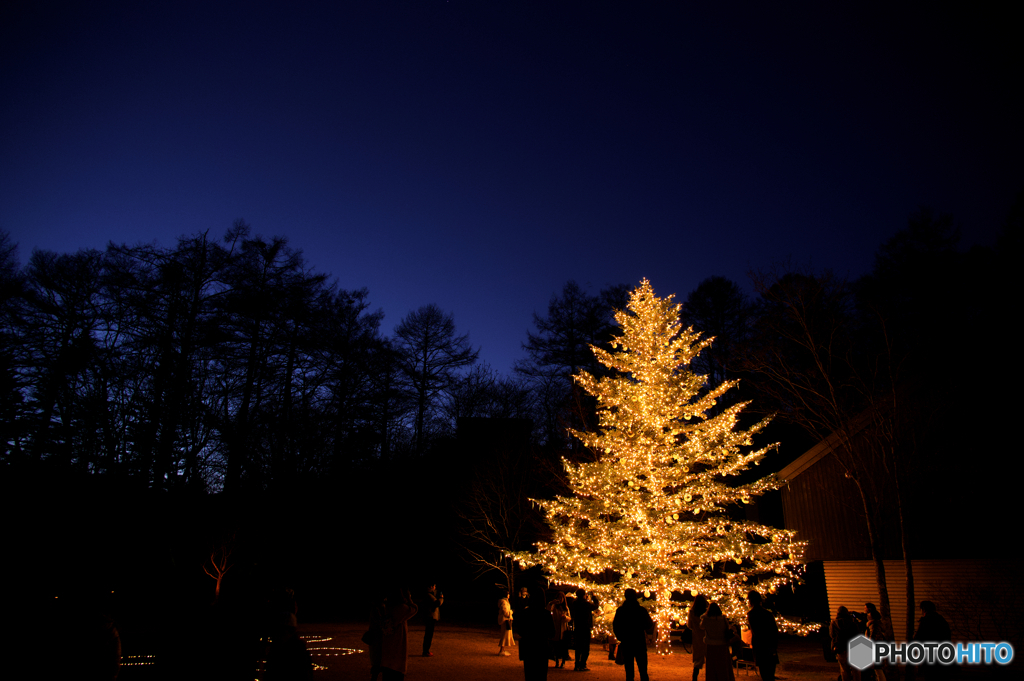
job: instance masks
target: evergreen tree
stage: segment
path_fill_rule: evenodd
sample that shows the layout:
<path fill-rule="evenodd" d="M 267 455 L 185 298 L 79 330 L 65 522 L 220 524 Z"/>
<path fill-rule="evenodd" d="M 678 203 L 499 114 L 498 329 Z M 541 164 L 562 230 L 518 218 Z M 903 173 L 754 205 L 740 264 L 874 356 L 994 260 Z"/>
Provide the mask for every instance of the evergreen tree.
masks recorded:
<path fill-rule="evenodd" d="M 593 432 L 572 431 L 595 455 L 596 461 L 565 464 L 570 494 L 538 502 L 546 514 L 552 538 L 538 543 L 536 553 L 514 554 L 520 564 L 541 564 L 556 582 L 595 591 L 605 605 L 606 626 L 628 587 L 643 594 L 658 626 L 658 647 L 666 651 L 671 621 L 685 621 L 685 592 L 704 594 L 736 622 L 746 614 L 745 595 L 753 588 L 766 593 L 799 581 L 804 544 L 794 541 L 794 533 L 742 519 L 741 506 L 778 485 L 772 476 L 748 484 L 730 484 L 730 478 L 759 463 L 771 446 L 750 451 L 753 436 L 764 428 L 766 420 L 747 430 L 736 430 L 738 415 L 744 404 L 733 405 L 712 416 L 708 412 L 737 381 L 729 381 L 704 392 L 705 379 L 688 368 L 695 356 L 712 342 L 679 324 L 680 305 L 656 297 L 646 279 L 631 295 L 626 311 L 615 314 L 623 334 L 612 342 L 612 352 L 593 347 L 596 358 L 613 372 L 602 379 L 582 371 L 575 380 L 599 402 L 599 427 Z M 807 633 L 806 627 L 779 621 L 786 630 Z"/>

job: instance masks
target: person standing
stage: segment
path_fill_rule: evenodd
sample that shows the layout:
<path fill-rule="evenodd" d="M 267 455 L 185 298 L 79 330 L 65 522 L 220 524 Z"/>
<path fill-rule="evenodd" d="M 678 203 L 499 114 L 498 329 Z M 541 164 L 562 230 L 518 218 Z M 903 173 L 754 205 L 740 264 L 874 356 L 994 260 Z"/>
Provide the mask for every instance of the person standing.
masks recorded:
<path fill-rule="evenodd" d="M 524 674 L 526 681 L 542 681 L 547 678 L 550 640 L 556 634 L 552 613 L 545 607 L 544 589 L 536 585 L 530 593 L 528 606 L 524 609 L 517 620 L 521 637 L 519 649 L 519 656 L 524 665 Z"/>
<path fill-rule="evenodd" d="M 594 612 L 599 608 L 598 598 L 593 594 L 588 595 L 583 589 L 579 589 L 569 606 L 574 628 L 574 640 L 575 654 L 574 671 L 590 671 L 587 665 L 589 657 L 593 626 L 594 622 L 593 617 Z"/>
<path fill-rule="evenodd" d="M 547 607 L 552 612 L 556 633 L 551 643 L 551 656 L 554 660 L 557 668 L 564 667 L 565 662 L 570 659 L 568 650 L 570 633 L 569 629 L 571 618 L 566 602 L 565 593 L 558 591 Z"/>
<path fill-rule="evenodd" d="M 506 656 L 511 655 L 505 648 L 515 646 L 515 643 L 512 632 L 513 612 L 509 600 L 509 594 L 506 589 L 502 594 L 498 608 L 498 623 L 501 630 L 501 637 L 499 641 L 499 655 Z"/>
<path fill-rule="evenodd" d="M 874 641 L 887 641 L 892 640 L 892 635 L 888 628 L 887 623 L 882 617 L 876 606 L 868 601 L 865 605 L 865 635 L 870 639 Z"/>
<path fill-rule="evenodd" d="M 921 642 L 947 642 L 951 640 L 951 630 L 945 618 L 936 612 L 936 608 L 933 602 L 926 600 L 920 603 L 921 617 L 913 640 Z M 948 679 L 950 668 L 938 663 L 926 663 L 917 667 L 917 678 L 932 679 Z"/>
<path fill-rule="evenodd" d="M 616 638 L 620 641 L 625 661 L 626 681 L 634 681 L 634 661 L 639 671 L 640 681 L 649 681 L 647 669 L 647 645 L 646 634 L 654 632 L 654 622 L 646 609 L 640 605 L 637 592 L 631 588 L 625 590 L 623 603 L 616 611 L 613 622 L 613 630 Z"/>
<path fill-rule="evenodd" d="M 892 640 L 892 636 L 886 623 L 873 603 L 867 602 L 865 606 L 865 636 L 873 641 L 879 642 Z M 862 671 L 862 679 L 884 679 L 888 677 L 888 662 L 882 662 L 880 675 L 878 671 L 879 667 L 875 667 Z"/>
<path fill-rule="evenodd" d="M 721 610 L 717 603 L 711 603 L 700 621 L 701 627 L 705 632 L 706 656 L 706 681 L 734 681 L 734 677 L 730 649 L 730 645 L 734 637 L 730 623 L 723 615 Z"/>
<path fill-rule="evenodd" d="M 747 614 L 747 622 L 751 635 L 751 647 L 753 651 L 756 665 L 763 681 L 774 681 L 777 662 L 777 650 L 779 633 L 774 615 L 762 606 L 761 595 L 756 591 L 750 591 L 747 598 L 750 609 Z"/>
<path fill-rule="evenodd" d="M 439 619 L 439 608 L 443 603 L 443 593 L 437 592 L 436 585 L 432 584 L 425 595 L 423 607 L 425 622 L 425 628 L 422 649 L 422 656 L 433 656 L 430 650 L 435 629 Z"/>
<path fill-rule="evenodd" d="M 381 668 L 383 681 L 403 681 L 407 669 L 408 647 L 408 620 L 417 613 L 417 608 L 407 588 L 394 588 L 387 598 L 381 648 Z"/>
<path fill-rule="evenodd" d="M 529 604 L 529 593 L 527 587 L 523 586 L 518 589 L 518 594 L 511 599 L 511 606 L 514 613 L 518 613 L 520 616 L 524 614 Z M 518 621 L 513 620 L 513 630 L 514 634 L 520 634 Z"/>
<path fill-rule="evenodd" d="M 687 620 L 687 627 L 691 630 L 692 640 L 693 681 L 697 681 L 699 673 L 705 663 L 707 647 L 705 641 L 705 632 L 701 623 L 701 617 L 707 612 L 708 606 L 707 598 L 702 594 L 695 597 L 693 606 L 689 609 Z"/>
<path fill-rule="evenodd" d="M 849 641 L 858 635 L 858 627 L 856 622 L 845 606 L 839 606 L 836 618 L 831 622 L 829 631 L 833 650 L 836 653 L 840 669 L 840 674 L 842 681 L 860 681 L 860 671 L 849 664 Z"/>

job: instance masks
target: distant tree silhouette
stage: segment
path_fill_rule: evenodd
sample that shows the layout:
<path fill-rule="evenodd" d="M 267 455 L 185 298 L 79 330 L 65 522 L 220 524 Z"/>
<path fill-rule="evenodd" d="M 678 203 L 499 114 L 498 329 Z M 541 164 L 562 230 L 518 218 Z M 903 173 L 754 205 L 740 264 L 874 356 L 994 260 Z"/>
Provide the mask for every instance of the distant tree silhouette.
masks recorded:
<path fill-rule="evenodd" d="M 999 452 L 1012 450 L 1011 432 L 1003 428 L 961 428 L 949 426 L 962 420 L 961 405 L 966 394 L 997 395 L 1016 382 L 1005 372 L 956 370 L 949 359 L 963 353 L 965 331 L 969 330 L 967 342 L 982 344 L 993 362 L 1014 356 L 1013 331 L 1004 322 L 1009 288 L 1000 281 L 1011 268 L 1000 262 L 1004 252 L 977 246 L 966 252 L 958 250 L 959 232 L 951 216 L 936 216 L 924 208 L 910 217 L 907 227 L 879 246 L 873 270 L 854 284 L 856 311 L 862 327 L 857 342 L 864 366 L 872 359 L 887 371 L 882 387 L 888 385 L 886 419 L 875 418 L 873 433 L 878 433 L 891 451 L 883 478 L 895 487 L 895 504 L 884 524 L 889 525 L 893 516 L 899 517 L 901 547 L 905 563 L 907 616 L 904 633 L 912 636 L 917 611 L 911 558 L 924 552 L 933 553 L 947 535 L 930 533 L 930 528 L 942 526 L 928 509 L 933 499 L 972 487 L 986 490 L 988 513 L 998 518 L 1002 499 L 1012 498 L 1011 483 L 980 472 L 977 467 L 967 466 L 957 477 L 949 476 L 949 470 L 961 461 L 964 451 L 986 451 L 986 457 L 998 462 Z M 1011 422 L 1017 415 L 1012 400 L 992 399 L 985 405 L 985 419 L 994 424 Z M 975 525 L 959 512 L 946 520 L 963 519 L 964 532 Z"/>
<path fill-rule="evenodd" d="M 387 462 L 396 456 L 411 451 L 411 439 L 405 426 L 407 418 L 412 409 L 411 395 L 407 392 L 403 367 L 403 356 L 391 339 L 385 338 L 370 352 L 368 378 L 370 391 L 368 407 L 371 411 L 371 418 L 376 438 L 376 455 L 381 462 Z"/>
<path fill-rule="evenodd" d="M 149 245 L 131 247 L 112 245 L 108 250 L 108 288 L 114 327 L 125 333 L 120 355 L 124 368 L 114 376 L 122 397 L 131 400 L 126 428 L 133 433 L 135 467 L 154 487 L 171 489 L 180 486 L 204 487 L 205 453 L 213 425 L 210 412 L 212 388 L 208 370 L 220 339 L 218 302 L 225 289 L 222 280 L 228 261 L 228 252 L 204 233 L 180 240 L 173 250 Z"/>
<path fill-rule="evenodd" d="M 25 279 L 20 269 L 17 256 L 17 245 L 12 242 L 8 233 L 0 230 L 0 461 L 4 460 L 13 453 L 20 451 L 24 423 L 22 419 L 22 397 L 17 370 L 17 359 L 21 345 L 20 332 L 25 299 Z"/>
<path fill-rule="evenodd" d="M 486 364 L 476 364 L 465 375 L 458 377 L 449 390 L 443 409 L 447 420 L 454 424 L 459 418 L 472 417 L 486 417 L 528 419 L 532 417 L 534 395 L 524 379 L 518 376 L 504 377 L 496 373 Z"/>
<path fill-rule="evenodd" d="M 902 357 L 895 355 L 892 342 L 874 343 L 872 337 L 889 338 L 886 318 L 859 315 L 852 286 L 829 272 L 818 273 L 778 270 L 753 276 L 759 299 L 744 368 L 755 374 L 755 388 L 780 415 L 802 427 L 818 441 L 832 441 L 832 455 L 848 479 L 852 481 L 861 500 L 883 618 L 892 618 L 884 563 L 883 532 L 894 526 L 903 554 L 908 587 L 912 601 L 913 578 L 907 541 L 906 488 L 913 452 L 905 440 L 907 415 L 901 373 Z"/>
<path fill-rule="evenodd" d="M 220 430 L 227 460 L 224 491 L 233 491 L 246 480 L 249 485 L 262 486 L 264 466 L 275 464 L 270 459 L 265 427 L 272 419 L 273 412 L 290 392 L 292 376 L 288 375 L 288 358 L 294 359 L 288 344 L 295 342 L 296 312 L 303 306 L 294 299 L 308 298 L 312 289 L 323 282 L 323 276 L 306 277 L 301 253 L 288 248 L 285 238 L 275 237 L 268 241 L 260 237 L 250 238 L 248 225 L 238 222 L 225 238 L 233 257 L 225 273 L 228 289 L 221 298 L 223 319 L 220 330 L 224 335 L 219 354 L 219 367 L 224 376 L 218 409 L 221 420 Z"/>
<path fill-rule="evenodd" d="M 102 325 L 101 311 L 102 253 L 93 250 L 62 256 L 48 251 L 34 251 L 27 269 L 27 303 L 24 316 L 24 351 L 20 362 L 28 390 L 29 404 L 28 418 L 34 422 L 31 452 L 34 459 L 55 457 L 67 464 L 87 468 L 91 453 L 79 451 L 84 457 L 76 457 L 75 439 L 89 432 L 93 425 L 82 421 L 87 418 L 90 399 L 100 397 L 89 391 L 94 385 L 92 377 L 99 372 L 100 351 L 95 335 Z"/>
<path fill-rule="evenodd" d="M 528 379 L 538 397 L 537 408 L 544 440 L 555 447 L 567 447 L 575 444 L 566 435 L 568 427 L 582 427 L 586 414 L 593 411 L 593 405 L 584 406 L 585 397 L 575 384 L 572 377 L 581 370 L 600 373 L 603 369 L 595 362 L 591 346 L 605 347 L 615 333 L 614 312 L 625 308 L 629 287 L 618 285 L 604 289 L 597 295 L 590 295 L 571 279 L 564 286 L 560 296 L 551 296 L 546 317 L 535 313 L 532 320 L 537 332 L 528 332 L 523 348 L 529 357 L 516 363 L 515 371 Z"/>
<path fill-rule="evenodd" d="M 316 387 L 314 367 L 323 366 L 323 386 L 327 396 L 323 407 L 329 427 L 329 464 L 323 472 L 334 472 L 351 462 L 365 462 L 377 457 L 387 434 L 378 417 L 377 406 L 398 398 L 387 394 L 387 375 L 396 368 L 377 366 L 382 353 L 392 353 L 378 331 L 384 314 L 380 311 L 368 312 L 368 290 L 342 291 L 331 289 L 324 313 L 316 325 L 318 354 L 311 358 L 310 371 L 305 373 L 310 383 L 304 391 L 302 412 L 315 419 L 316 411 L 307 407 L 319 391 Z M 308 438 L 320 438 L 312 421 L 301 428 L 307 439 L 305 447 L 315 446 Z M 382 370 L 386 376 L 377 375 Z"/>
<path fill-rule="evenodd" d="M 687 297 L 682 307 L 681 322 L 686 326 L 691 326 L 705 337 L 715 338 L 714 342 L 694 359 L 692 366 L 696 373 L 707 377 L 708 387 L 713 389 L 728 379 L 734 378 L 738 368 L 738 348 L 747 338 L 751 305 L 746 296 L 737 284 L 722 276 L 712 276 L 702 281 Z M 732 393 L 726 394 L 721 407 L 736 400 Z"/>
<path fill-rule="evenodd" d="M 529 497 L 537 472 L 535 459 L 527 444 L 520 446 L 506 442 L 492 442 L 485 445 L 486 454 L 475 459 L 468 488 L 456 507 L 456 513 L 459 519 L 460 545 L 468 562 L 475 566 L 477 577 L 495 570 L 502 575 L 505 586 L 512 592 L 515 587 L 516 563 L 510 558 L 510 552 L 524 549 L 537 533 L 540 519 Z"/>
<path fill-rule="evenodd" d="M 413 445 L 415 453 L 423 453 L 429 438 L 428 427 L 440 408 L 442 395 L 455 385 L 460 370 L 471 365 L 476 361 L 479 351 L 471 349 L 468 334 L 457 335 L 453 315 L 444 313 L 432 303 L 408 314 L 395 329 L 395 346 L 400 351 L 403 371 L 408 391 L 413 402 Z"/>
<path fill-rule="evenodd" d="M 462 417 L 458 420 L 454 452 L 459 462 L 459 467 L 448 474 L 457 481 L 451 492 L 451 501 L 457 521 L 454 526 L 461 557 L 474 568 L 477 577 L 496 571 L 501 574 L 504 585 L 513 590 L 517 568 L 507 555 L 510 551 L 525 549 L 542 529 L 540 516 L 530 499 L 548 491 L 551 479 L 538 468 L 540 452 L 536 449 L 530 420 L 525 418 L 492 416 Z"/>
<path fill-rule="evenodd" d="M 404 396 L 398 397 L 402 364 L 378 332 L 382 313 L 368 313 L 367 291 L 344 291 L 327 284 L 325 276 L 310 271 L 283 238 L 256 237 L 239 221 L 221 244 L 204 233 L 181 238 L 175 247 L 110 245 L 106 252 L 85 251 L 64 255 L 38 250 L 22 272 L 18 270 L 13 244 L 0 239 L 0 408 L 5 412 L 3 458 L 20 451 L 25 458 L 59 468 L 128 477 L 136 484 L 163 490 L 231 491 L 243 486 L 286 488 L 345 469 L 350 462 L 373 460 L 394 441 L 403 441 Z"/>

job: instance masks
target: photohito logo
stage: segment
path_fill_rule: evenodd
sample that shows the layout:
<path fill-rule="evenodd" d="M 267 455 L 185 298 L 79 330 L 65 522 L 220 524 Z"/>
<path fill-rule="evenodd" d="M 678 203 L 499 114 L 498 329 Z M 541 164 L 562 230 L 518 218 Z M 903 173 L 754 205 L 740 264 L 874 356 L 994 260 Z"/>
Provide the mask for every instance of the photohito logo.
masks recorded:
<path fill-rule="evenodd" d="M 849 641 L 848 648 L 848 660 L 850 665 L 861 671 L 886 661 L 895 664 L 909 664 L 914 665 L 938 663 L 943 665 L 960 664 L 1010 664 L 1014 655 L 1014 650 L 1011 644 L 1004 642 L 980 642 L 962 643 L 942 642 L 875 642 L 861 634 Z"/>

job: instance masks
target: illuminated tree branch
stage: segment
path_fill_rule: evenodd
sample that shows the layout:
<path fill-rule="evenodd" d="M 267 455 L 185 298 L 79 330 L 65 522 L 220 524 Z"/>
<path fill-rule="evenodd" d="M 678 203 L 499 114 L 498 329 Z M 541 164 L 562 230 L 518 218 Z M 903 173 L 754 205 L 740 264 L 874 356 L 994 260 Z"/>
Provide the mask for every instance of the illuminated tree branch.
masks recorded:
<path fill-rule="evenodd" d="M 611 352 L 593 347 L 597 360 L 612 371 L 602 379 L 581 371 L 576 377 L 578 384 L 598 401 L 598 427 L 590 432 L 571 431 L 594 455 L 593 462 L 564 462 L 570 494 L 537 502 L 546 514 L 552 537 L 536 544 L 536 551 L 513 554 L 521 564 L 541 564 L 555 581 L 596 592 L 606 606 L 597 626 L 607 626 L 626 587 L 642 592 L 657 624 L 659 649 L 666 652 L 671 622 L 686 620 L 685 594 L 703 593 L 736 620 L 746 615 L 745 595 L 752 587 L 769 592 L 800 581 L 804 543 L 795 541 L 793 532 L 738 519 L 739 508 L 778 485 L 772 476 L 740 485 L 729 479 L 759 463 L 772 446 L 751 450 L 753 437 L 767 425 L 765 420 L 746 430 L 736 430 L 742 403 L 711 413 L 719 398 L 738 383 L 729 380 L 705 392 L 705 379 L 689 369 L 694 357 L 712 342 L 679 323 L 679 305 L 656 297 L 646 279 L 631 295 L 626 311 L 615 314 L 623 334 L 611 343 Z M 780 622 L 788 630 L 807 634 L 815 625 Z"/>

